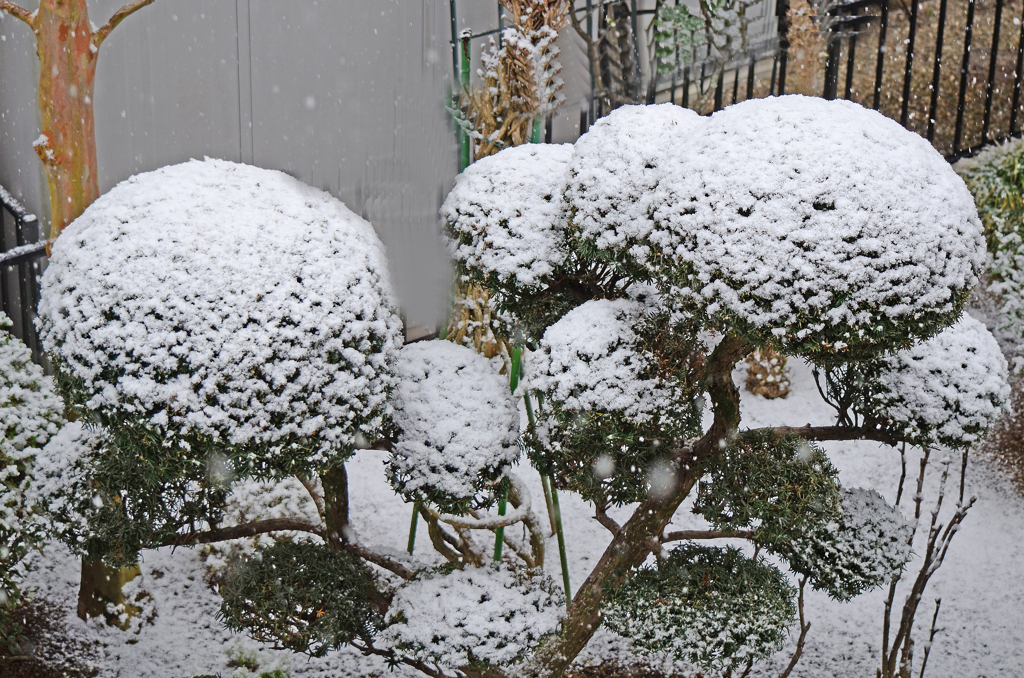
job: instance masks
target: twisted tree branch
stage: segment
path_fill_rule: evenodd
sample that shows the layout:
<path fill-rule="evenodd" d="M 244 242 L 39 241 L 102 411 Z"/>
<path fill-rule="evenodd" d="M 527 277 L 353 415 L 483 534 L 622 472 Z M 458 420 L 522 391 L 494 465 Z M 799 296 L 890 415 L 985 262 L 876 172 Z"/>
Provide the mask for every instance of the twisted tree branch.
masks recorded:
<path fill-rule="evenodd" d="M 11 15 L 28 24 L 31 28 L 35 29 L 34 20 L 34 13 L 29 11 L 9 0 L 0 0 L 0 10 L 6 11 Z"/>
<path fill-rule="evenodd" d="M 323 527 L 304 520 L 291 518 L 278 518 L 251 522 L 225 528 L 220 528 L 203 531 L 196 531 L 180 534 L 157 546 L 182 546 L 214 543 L 281 531 L 301 531 L 323 537 Z"/>
<path fill-rule="evenodd" d="M 125 18 L 146 6 L 151 4 L 156 0 L 133 0 L 135 1 L 125 5 L 118 9 L 104 25 L 93 34 L 92 43 L 97 50 L 106 38 L 116 26 L 120 24 Z"/>

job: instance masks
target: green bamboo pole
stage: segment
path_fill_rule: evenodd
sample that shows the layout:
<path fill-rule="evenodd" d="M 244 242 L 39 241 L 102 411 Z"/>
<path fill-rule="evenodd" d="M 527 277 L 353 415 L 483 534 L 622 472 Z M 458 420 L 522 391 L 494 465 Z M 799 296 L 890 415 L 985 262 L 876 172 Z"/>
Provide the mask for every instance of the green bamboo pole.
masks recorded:
<path fill-rule="evenodd" d="M 461 55 L 460 73 L 461 91 L 468 95 L 470 84 L 470 59 L 471 31 L 465 30 L 460 37 L 461 41 Z M 460 126 L 460 172 L 465 170 L 470 163 L 470 141 L 468 133 L 465 128 Z M 465 123 L 464 119 L 459 122 Z"/>
<path fill-rule="evenodd" d="M 410 555 L 413 555 L 418 519 L 418 514 L 420 505 L 420 501 L 414 501 L 413 506 L 408 543 L 407 550 Z"/>
<path fill-rule="evenodd" d="M 560 560 L 562 571 L 566 603 L 567 608 L 571 601 L 571 588 L 568 569 L 566 549 L 565 548 L 565 542 L 557 490 L 553 481 L 550 486 L 555 518 L 557 539 L 558 543 Z"/>
<path fill-rule="evenodd" d="M 531 143 L 540 143 L 542 133 L 543 125 L 543 120 L 542 116 L 538 116 L 535 120 L 532 129 L 531 139 Z"/>
<path fill-rule="evenodd" d="M 510 389 L 514 393 L 518 386 L 522 368 L 521 360 L 522 356 L 522 349 L 519 347 L 515 347 L 512 353 L 510 371 Z M 494 561 L 499 562 L 502 557 L 504 531 L 504 527 L 497 527 L 496 532 L 494 551 Z M 503 483 L 500 492 L 498 507 L 498 513 L 500 517 L 506 515 L 507 503 L 508 484 Z"/>

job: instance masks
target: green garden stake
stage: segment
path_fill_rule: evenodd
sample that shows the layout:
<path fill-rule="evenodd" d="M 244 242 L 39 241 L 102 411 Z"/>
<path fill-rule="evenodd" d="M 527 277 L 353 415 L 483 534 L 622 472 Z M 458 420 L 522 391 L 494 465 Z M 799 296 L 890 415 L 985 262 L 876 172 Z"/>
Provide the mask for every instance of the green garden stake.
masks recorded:
<path fill-rule="evenodd" d="M 407 550 L 410 555 L 413 555 L 418 519 L 418 515 L 420 504 L 419 500 L 413 503 L 413 508 L 410 527 Z"/>
<path fill-rule="evenodd" d="M 469 92 L 470 82 L 470 49 L 472 34 L 471 30 L 465 30 L 460 36 L 461 44 L 460 57 L 461 55 L 460 74 L 461 90 L 464 94 Z M 460 159 L 460 172 L 465 170 L 470 163 L 470 141 L 468 133 L 464 126 L 465 122 L 460 113 Z"/>
<path fill-rule="evenodd" d="M 533 125 L 531 137 L 531 143 L 540 143 L 541 139 L 542 132 L 543 126 L 543 118 L 539 115 L 535 120 Z"/>

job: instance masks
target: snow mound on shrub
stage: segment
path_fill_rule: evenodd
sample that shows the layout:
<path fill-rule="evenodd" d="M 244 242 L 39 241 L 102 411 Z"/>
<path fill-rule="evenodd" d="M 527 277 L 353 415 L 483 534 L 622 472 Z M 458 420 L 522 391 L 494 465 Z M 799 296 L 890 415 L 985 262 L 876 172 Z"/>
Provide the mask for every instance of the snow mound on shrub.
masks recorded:
<path fill-rule="evenodd" d="M 519 458 L 519 411 L 508 385 L 489 360 L 472 349 L 442 339 L 409 344 L 401 350 L 396 370 L 397 383 L 392 397 L 393 421 L 400 434 L 392 452 L 391 473 L 397 491 L 437 503 L 431 491 L 438 491 L 452 499 L 469 499 L 482 489 L 481 481 L 496 481 L 505 469 Z"/>
<path fill-rule="evenodd" d="M 167 167 L 130 178 L 93 203 L 58 239 L 43 279 L 39 313 L 44 344 L 56 358 L 58 368 L 83 385 L 83 407 L 147 421 L 160 434 L 199 434 L 236 445 L 252 443 L 281 447 L 296 439 L 314 439 L 318 457 L 352 447 L 357 431 L 380 425 L 390 384 L 389 364 L 401 341 L 401 323 L 394 310 L 384 250 L 370 226 L 333 197 L 279 172 L 210 159 Z"/>
<path fill-rule="evenodd" d="M 561 247 L 564 224 L 564 192 L 566 168 L 574 150 L 571 145 L 529 144 L 505 149 L 473 164 L 457 177 L 455 185 L 441 208 L 441 215 L 448 225 L 451 255 L 470 269 L 487 275 L 494 274 L 502 283 L 511 280 L 522 286 L 535 287 L 563 261 L 565 254 Z"/>
<path fill-rule="evenodd" d="M 649 252 L 648 241 L 662 245 L 652 215 L 655 190 L 665 174 L 666 162 L 675 150 L 690 143 L 706 120 L 693 111 L 671 104 L 642 106 L 622 106 L 598 121 L 575 143 L 575 152 L 570 163 L 566 198 L 572 209 L 572 223 L 584 239 L 592 240 L 600 248 L 626 249 L 642 262 Z"/>
<path fill-rule="evenodd" d="M 868 407 L 875 408 L 881 418 L 890 420 L 909 442 L 924 445 L 938 443 L 959 448 L 971 445 L 981 437 L 1009 407 L 1010 394 L 1007 363 L 995 339 L 981 322 L 965 315 L 959 322 L 934 337 L 884 360 L 882 373 L 877 377 L 879 389 Z"/>
<path fill-rule="evenodd" d="M 531 388 L 543 392 L 549 399 L 559 402 L 565 410 L 583 412 L 594 410 L 618 412 L 639 423 L 648 420 L 664 403 L 669 394 L 657 379 L 646 379 L 641 376 L 653 367 L 653 357 L 636 346 L 638 337 L 634 329 L 641 315 L 641 304 L 628 300 L 591 300 L 574 309 L 548 328 L 540 342 L 539 350 L 529 354 L 526 369 Z"/>
<path fill-rule="evenodd" d="M 985 249 L 981 225 L 970 193 L 948 163 L 922 138 L 876 112 L 849 102 L 794 96 L 745 101 L 716 113 L 683 152 L 673 153 L 655 199 L 655 219 L 664 233 L 657 237 L 674 246 L 674 283 L 683 297 L 725 322 L 736 321 L 795 352 L 832 353 L 860 346 L 869 352 L 896 347 L 893 336 L 927 337 L 957 317 L 984 263 Z"/>
<path fill-rule="evenodd" d="M 467 666 L 471 653 L 474 658 L 494 664 L 509 664 L 524 657 L 542 638 L 557 631 L 565 613 L 564 597 L 545 574 L 510 568 L 506 565 L 491 564 L 480 568 L 456 569 L 446 574 L 438 572 L 419 577 L 403 585 L 397 590 L 385 620 L 385 628 L 379 635 L 380 647 L 393 648 L 408 656 L 449 669 Z"/>

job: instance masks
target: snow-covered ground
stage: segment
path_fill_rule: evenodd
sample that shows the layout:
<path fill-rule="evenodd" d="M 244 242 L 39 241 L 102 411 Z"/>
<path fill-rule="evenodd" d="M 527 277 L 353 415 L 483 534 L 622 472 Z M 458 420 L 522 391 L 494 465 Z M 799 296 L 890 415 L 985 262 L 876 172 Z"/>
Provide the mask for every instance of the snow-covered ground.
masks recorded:
<path fill-rule="evenodd" d="M 94 645 L 101 678 L 181 678 L 204 673 L 243 678 L 254 674 L 237 667 L 242 654 L 257 661 L 260 672 L 285 667 L 292 676 L 420 676 L 406 668 L 390 673 L 382 661 L 345 650 L 318 660 L 267 649 L 243 636 L 227 632 L 218 621 L 219 598 L 204 584 L 204 564 L 198 550 L 181 549 L 147 552 L 141 566 L 142 576 L 127 586 L 129 594 L 144 590 L 151 598 L 142 602 L 143 614 L 124 632 L 95 621 L 86 626 L 74 616 L 79 563 L 58 545 L 33 558 L 27 584 L 63 607 L 68 632 Z M 936 596 L 943 598 L 937 636 L 928 662 L 928 677 L 1012 678 L 1024 675 L 1024 500 L 998 471 L 977 460 L 967 474 L 967 494 L 978 496 L 941 569 L 932 577 L 919 612 L 915 640 L 922 649 Z M 845 605 L 831 601 L 824 594 L 808 593 L 807 617 L 812 624 L 802 659 L 792 676 L 872 678 L 879 663 L 884 591 L 873 591 Z M 384 453 L 362 450 L 349 464 L 353 524 L 360 540 L 381 550 L 404 551 L 411 509 L 392 493 L 384 477 Z M 791 360 L 792 390 L 787 399 L 771 401 L 744 392 L 743 425 L 831 423 L 831 411 L 818 397 L 809 368 Z M 900 471 L 899 453 L 874 442 L 825 444 L 845 487 L 871 487 L 893 502 Z M 591 507 L 565 493 L 561 496 L 572 585 L 579 586 L 604 549 L 610 537 L 594 518 Z M 624 642 L 601 630 L 580 659 L 589 663 L 628 652 Z M 516 469 L 533 493 L 535 511 L 544 512 L 539 476 L 526 465 Z M 751 673 L 756 676 L 776 676 L 789 660 L 791 646 Z M 939 464 L 931 464 L 925 486 L 925 516 L 933 504 L 938 484 Z M 675 528 L 691 528 L 702 524 L 684 505 L 675 518 Z M 547 540 L 547 571 L 560 580 L 554 537 Z M 917 456 L 908 459 L 908 486 L 902 508 L 909 512 Z M 426 560 L 434 556 L 422 531 L 415 555 Z M 629 513 L 629 507 L 609 513 L 621 522 Z M 944 508 L 940 519 L 949 518 L 956 493 Z M 898 607 L 905 596 L 905 586 L 895 599 Z M 908 570 L 915 574 L 920 564 L 915 561 Z"/>

